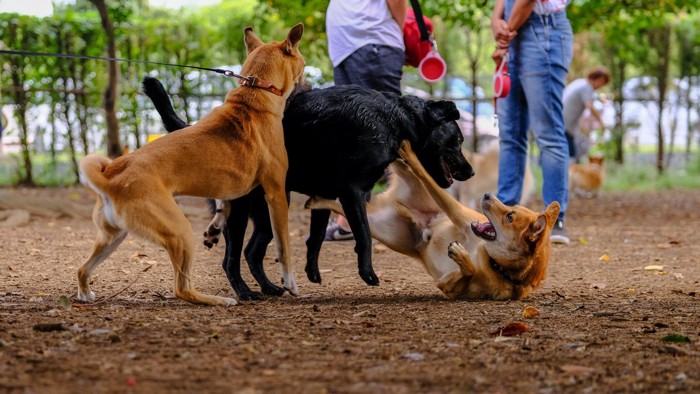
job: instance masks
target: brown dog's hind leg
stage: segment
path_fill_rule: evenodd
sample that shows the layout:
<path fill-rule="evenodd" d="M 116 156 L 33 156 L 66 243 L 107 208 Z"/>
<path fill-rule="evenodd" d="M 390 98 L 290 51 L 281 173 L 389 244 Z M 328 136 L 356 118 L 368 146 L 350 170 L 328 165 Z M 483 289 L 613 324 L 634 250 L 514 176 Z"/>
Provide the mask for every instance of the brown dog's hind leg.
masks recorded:
<path fill-rule="evenodd" d="M 112 227 L 106 221 L 102 214 L 101 208 L 97 208 L 93 215 L 94 221 L 99 230 L 90 256 L 87 260 L 77 271 L 79 287 L 76 299 L 80 301 L 86 302 L 95 300 L 95 293 L 90 290 L 89 280 L 94 269 L 113 253 L 126 237 L 128 233 L 126 231 Z"/>
<path fill-rule="evenodd" d="M 423 166 L 407 141 L 403 141 L 399 153 L 402 159 L 404 159 L 411 170 L 421 181 L 435 202 L 446 215 L 454 225 L 461 229 L 468 228 L 471 222 L 464 214 L 464 207 L 445 190 L 441 188 L 427 172 Z"/>
<path fill-rule="evenodd" d="M 194 261 L 194 239 L 190 223 L 177 205 L 174 199 L 169 196 L 160 196 L 156 198 L 144 198 L 132 207 L 128 225 L 133 232 L 152 240 L 164 247 L 168 253 L 175 272 L 175 296 L 183 300 L 194 303 L 212 305 L 234 305 L 238 302 L 231 298 L 202 294 L 195 289 L 192 283 L 192 277 Z"/>

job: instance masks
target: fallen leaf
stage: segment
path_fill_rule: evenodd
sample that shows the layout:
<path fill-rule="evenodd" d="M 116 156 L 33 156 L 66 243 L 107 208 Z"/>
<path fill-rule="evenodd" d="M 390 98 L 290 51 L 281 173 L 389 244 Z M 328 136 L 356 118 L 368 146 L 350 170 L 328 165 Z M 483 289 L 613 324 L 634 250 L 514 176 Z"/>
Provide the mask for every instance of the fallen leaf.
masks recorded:
<path fill-rule="evenodd" d="M 588 243 L 587 242 L 584 237 L 579 237 L 579 243 L 584 246 Z"/>
<path fill-rule="evenodd" d="M 609 262 L 610 261 L 610 257 L 606 254 L 602 255 L 599 259 L 599 261 Z"/>
<path fill-rule="evenodd" d="M 573 375 L 577 375 L 588 374 L 596 371 L 595 368 L 577 365 L 563 365 L 559 367 L 563 373 L 568 373 Z"/>
<path fill-rule="evenodd" d="M 658 271 L 662 271 L 664 267 L 663 265 L 649 265 L 644 267 L 644 270 L 651 271 L 653 270 Z"/>
<path fill-rule="evenodd" d="M 539 310 L 531 306 L 526 306 L 521 316 L 524 318 L 531 318 L 540 314 Z"/>
<path fill-rule="evenodd" d="M 689 343 L 691 342 L 689 337 L 682 335 L 683 334 L 674 333 L 661 338 L 661 341 L 667 342 L 680 343 Z"/>
<path fill-rule="evenodd" d="M 65 310 L 66 310 L 70 311 L 72 308 L 72 304 L 70 300 L 67 296 L 63 295 L 59 297 L 58 301 L 60 306 Z"/>
<path fill-rule="evenodd" d="M 497 331 L 491 333 L 492 336 L 501 336 L 506 337 L 519 335 L 526 332 L 529 332 L 529 328 L 523 323 L 517 322 L 513 322 L 508 324 L 504 327 L 499 328 Z"/>
<path fill-rule="evenodd" d="M 132 254 L 133 259 L 134 258 L 140 258 L 147 257 L 147 254 L 139 252 L 136 252 Z"/>

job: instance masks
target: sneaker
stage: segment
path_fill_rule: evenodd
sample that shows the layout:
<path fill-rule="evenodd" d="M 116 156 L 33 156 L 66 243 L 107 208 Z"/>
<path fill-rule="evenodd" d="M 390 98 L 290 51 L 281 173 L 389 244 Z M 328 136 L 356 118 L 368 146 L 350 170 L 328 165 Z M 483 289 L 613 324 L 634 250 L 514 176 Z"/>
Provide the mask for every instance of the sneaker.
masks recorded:
<path fill-rule="evenodd" d="M 568 234 L 564 227 L 564 223 L 562 219 L 557 220 L 552 230 L 550 238 L 551 243 L 558 244 L 563 244 L 568 245 L 570 241 Z"/>
<path fill-rule="evenodd" d="M 343 228 L 338 224 L 337 224 L 335 220 L 331 220 L 328 225 L 326 229 L 326 233 L 323 241 L 336 241 L 353 240 L 354 238 L 352 231 L 347 230 Z"/>

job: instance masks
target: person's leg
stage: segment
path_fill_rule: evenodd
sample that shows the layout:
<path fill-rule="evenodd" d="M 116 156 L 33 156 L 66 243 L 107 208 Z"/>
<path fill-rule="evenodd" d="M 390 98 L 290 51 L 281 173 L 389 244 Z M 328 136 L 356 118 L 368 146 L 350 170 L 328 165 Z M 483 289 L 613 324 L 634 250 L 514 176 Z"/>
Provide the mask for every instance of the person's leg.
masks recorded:
<path fill-rule="evenodd" d="M 505 98 L 498 100 L 499 132 L 499 152 L 498 185 L 497 198 L 507 205 L 517 205 L 521 198 L 524 177 L 527 159 L 527 134 L 529 126 L 529 122 L 527 110 L 528 104 L 526 100 L 515 63 L 518 58 L 520 49 L 517 37 L 511 46 L 509 68 L 511 75 L 511 89 L 509 95 Z"/>
<path fill-rule="evenodd" d="M 521 79 L 529 106 L 529 115 L 532 121 L 532 130 L 541 152 L 541 161 L 543 176 L 543 198 L 545 205 L 557 200 L 561 207 L 558 224 L 552 236 L 553 242 L 568 243 L 568 236 L 563 227 L 563 223 L 568 204 L 568 180 L 569 150 L 564 129 L 562 94 L 569 65 L 572 55 L 572 34 L 568 22 L 553 23 L 554 17 L 543 18 L 545 24 L 530 23 L 528 27 L 520 32 L 522 42 L 524 46 L 522 51 L 521 66 L 526 71 L 522 73 Z M 555 237 L 555 232 L 561 233 L 561 237 Z"/>
<path fill-rule="evenodd" d="M 576 146 L 576 139 L 572 135 L 574 132 L 565 131 L 565 135 L 567 142 L 570 161 L 571 162 L 577 162 L 576 157 L 577 153 Z"/>

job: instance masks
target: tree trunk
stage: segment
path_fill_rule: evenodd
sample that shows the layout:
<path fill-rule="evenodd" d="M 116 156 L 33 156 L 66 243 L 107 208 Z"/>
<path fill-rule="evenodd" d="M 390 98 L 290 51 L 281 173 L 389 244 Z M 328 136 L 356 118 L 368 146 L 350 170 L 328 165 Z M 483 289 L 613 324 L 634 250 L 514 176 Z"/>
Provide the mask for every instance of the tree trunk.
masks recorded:
<path fill-rule="evenodd" d="M 658 84 L 658 102 L 657 147 L 657 172 L 662 175 L 665 169 L 664 156 L 663 113 L 668 85 L 668 77 L 670 58 L 670 49 L 671 27 L 668 23 L 666 26 L 651 32 L 652 38 L 651 43 L 654 44 L 658 52 L 658 62 L 655 68 L 655 74 Z"/>
<path fill-rule="evenodd" d="M 116 61 L 108 61 L 108 85 L 104 93 L 104 104 L 107 127 L 107 155 L 113 158 L 122 155 L 122 149 L 120 141 L 119 126 L 118 120 L 116 114 L 116 107 L 118 96 L 118 87 L 119 69 Z M 107 43 L 108 57 L 112 58 L 116 58 L 116 48 L 114 28 L 108 14 L 108 10 L 104 0 L 89 0 L 95 5 L 99 12 L 101 19 L 103 29 L 107 38 Z"/>
<path fill-rule="evenodd" d="M 24 88 L 24 57 L 10 57 L 10 74 L 14 89 L 14 99 L 18 109 L 19 136 L 21 147 L 21 151 L 22 159 L 25 171 L 23 176 L 19 181 L 20 185 L 34 186 L 31 157 L 28 142 L 28 134 L 26 118 L 27 97 Z M 17 24 L 11 23 L 8 31 L 10 39 L 10 45 L 17 42 Z M 20 42 L 18 47 L 23 48 L 28 47 L 26 42 Z"/>

